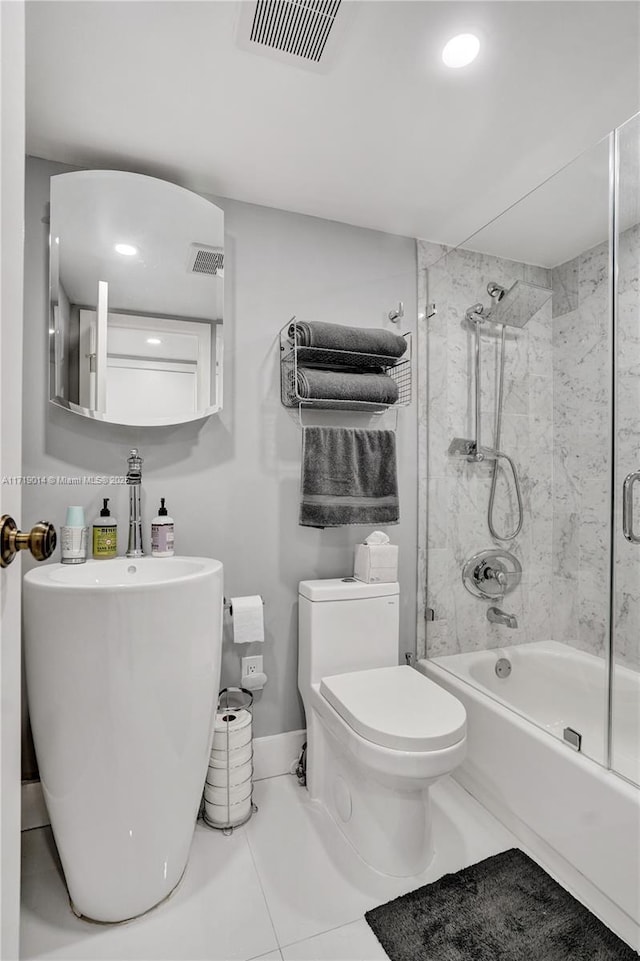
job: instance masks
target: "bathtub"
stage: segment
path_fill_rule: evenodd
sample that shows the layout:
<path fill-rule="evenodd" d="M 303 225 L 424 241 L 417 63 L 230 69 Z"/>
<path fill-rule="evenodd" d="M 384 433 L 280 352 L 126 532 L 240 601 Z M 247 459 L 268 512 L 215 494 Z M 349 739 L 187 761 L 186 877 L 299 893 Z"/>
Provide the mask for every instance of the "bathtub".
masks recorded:
<path fill-rule="evenodd" d="M 581 753 L 603 765 L 606 760 L 607 677 L 605 660 L 561 643 L 549 641 L 532 643 L 518 646 L 435 658 L 431 661 L 462 679 L 562 740 L 565 729 L 569 728 L 581 734 Z M 616 665 L 614 678 L 613 749 L 612 768 L 630 780 L 640 785 L 640 674 Z M 505 678 L 496 675 L 495 666 L 499 657 L 506 657 L 512 666 L 511 674 Z"/>
<path fill-rule="evenodd" d="M 464 703 L 468 717 L 468 758 L 453 776 L 514 832 L 546 869 L 637 950 L 640 943 L 640 790 L 630 781 L 638 779 L 638 723 L 640 676 L 625 668 L 615 668 L 614 761 L 624 778 L 602 766 L 605 758 L 606 702 L 606 674 L 603 660 L 557 642 L 538 642 L 512 647 L 418 660 L 418 668 Z M 580 733 L 583 739 L 579 753 L 562 738 L 567 726 Z M 511 661 L 510 676 L 497 677 L 494 666 L 501 656 Z"/>

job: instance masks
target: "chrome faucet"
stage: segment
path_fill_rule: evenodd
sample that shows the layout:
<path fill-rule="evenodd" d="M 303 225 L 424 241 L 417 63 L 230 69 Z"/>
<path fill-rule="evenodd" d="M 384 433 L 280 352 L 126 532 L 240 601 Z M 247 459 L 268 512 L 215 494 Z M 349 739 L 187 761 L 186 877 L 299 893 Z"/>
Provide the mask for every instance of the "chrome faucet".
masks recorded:
<path fill-rule="evenodd" d="M 132 449 L 127 461 L 128 467 L 126 478 L 129 489 L 129 529 L 128 546 L 125 556 L 133 558 L 142 557 L 144 553 L 142 539 L 141 494 L 142 460 L 137 449 Z"/>
<path fill-rule="evenodd" d="M 487 618 L 489 622 L 499 624 L 508 628 L 514 629 L 518 627 L 518 622 L 516 616 L 511 614 L 506 613 L 494 606 L 488 608 L 487 613 Z"/>

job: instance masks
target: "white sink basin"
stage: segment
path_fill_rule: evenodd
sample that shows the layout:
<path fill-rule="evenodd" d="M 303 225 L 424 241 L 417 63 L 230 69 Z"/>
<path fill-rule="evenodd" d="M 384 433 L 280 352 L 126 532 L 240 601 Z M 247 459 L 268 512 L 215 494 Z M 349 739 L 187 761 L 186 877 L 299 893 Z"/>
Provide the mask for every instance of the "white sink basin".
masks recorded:
<path fill-rule="evenodd" d="M 119 590 L 137 589 L 142 586 L 163 588 L 169 585 L 209 577 L 211 573 L 222 569 L 220 562 L 209 558 L 179 557 L 164 558 L 145 557 L 131 560 L 125 557 L 108 560 L 91 560 L 79 565 L 54 564 L 31 570 L 25 577 L 25 583 L 35 584 L 44 589 L 58 590 L 62 588 L 68 590 L 87 589 Z"/>
<path fill-rule="evenodd" d="M 223 569 L 220 561 L 194 557 L 150 558 L 91 561 L 81 565 L 50 565 L 32 570 L 24 577 L 24 630 L 29 710 L 43 789 L 74 910 L 85 917 L 104 922 L 122 921 L 140 915 L 163 900 L 179 881 L 185 869 L 207 769 L 219 683 L 222 635 Z"/>

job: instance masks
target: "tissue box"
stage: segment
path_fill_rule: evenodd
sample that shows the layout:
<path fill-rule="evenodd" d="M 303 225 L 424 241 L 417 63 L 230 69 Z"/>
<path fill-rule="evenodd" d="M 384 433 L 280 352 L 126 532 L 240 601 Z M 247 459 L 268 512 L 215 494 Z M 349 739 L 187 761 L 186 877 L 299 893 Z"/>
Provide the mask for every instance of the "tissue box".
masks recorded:
<path fill-rule="evenodd" d="M 355 551 L 354 578 L 366 583 L 379 583 L 396 582 L 398 578 L 398 546 L 389 544 L 379 545 L 358 544 Z"/>

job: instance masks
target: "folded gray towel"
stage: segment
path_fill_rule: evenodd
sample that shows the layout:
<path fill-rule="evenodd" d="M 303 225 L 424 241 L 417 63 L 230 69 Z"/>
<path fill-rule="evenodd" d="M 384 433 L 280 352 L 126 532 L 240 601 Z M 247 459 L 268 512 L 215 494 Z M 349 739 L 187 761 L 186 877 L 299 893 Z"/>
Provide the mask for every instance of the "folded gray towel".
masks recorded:
<path fill-rule="evenodd" d="M 359 353 L 366 353 L 395 358 L 401 357 L 407 349 L 407 342 L 404 337 L 387 330 L 354 327 L 324 322 L 313 322 L 309 323 L 296 321 L 289 326 L 288 334 L 291 341 L 295 338 L 297 346 L 329 349 Z"/>
<path fill-rule="evenodd" d="M 370 430 L 323 427 L 308 427 L 303 429 L 300 525 L 314 527 L 334 527 L 352 525 L 384 525 L 397 523 L 399 519 L 396 458 L 395 432 L 388 430 Z"/>
<path fill-rule="evenodd" d="M 398 386 L 388 375 L 381 373 L 349 373 L 342 371 L 330 371 L 319 369 L 297 367 L 297 372 L 291 371 L 290 388 L 291 403 L 295 404 L 298 398 L 316 400 L 325 399 L 329 400 L 368 402 L 380 404 L 394 404 L 398 398 Z"/>

